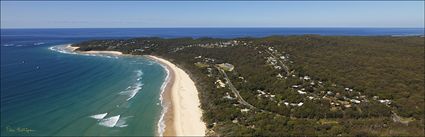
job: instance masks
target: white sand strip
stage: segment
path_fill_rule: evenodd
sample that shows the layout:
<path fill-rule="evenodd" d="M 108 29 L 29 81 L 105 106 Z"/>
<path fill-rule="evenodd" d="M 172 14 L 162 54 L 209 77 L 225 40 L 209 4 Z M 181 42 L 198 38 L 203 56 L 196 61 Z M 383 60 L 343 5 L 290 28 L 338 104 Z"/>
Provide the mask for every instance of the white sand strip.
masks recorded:
<path fill-rule="evenodd" d="M 166 65 L 173 73 L 174 80 L 169 82 L 173 82 L 171 90 L 171 95 L 173 114 L 173 121 L 172 125 L 165 125 L 168 126 L 174 126 L 175 136 L 205 136 L 206 127 L 204 122 L 201 119 L 202 115 L 202 111 L 200 108 L 200 101 L 198 97 L 198 92 L 196 88 L 195 83 L 190 79 L 189 75 L 184 72 L 184 71 L 168 61 L 164 59 L 149 55 L 148 57 L 152 58 L 156 60 L 160 63 Z"/>
<path fill-rule="evenodd" d="M 74 51 L 80 47 L 74 47 L 70 45 L 67 45 L 65 48 L 71 51 L 72 51 L 84 54 L 108 54 L 117 55 L 121 55 L 124 53 L 117 51 Z"/>

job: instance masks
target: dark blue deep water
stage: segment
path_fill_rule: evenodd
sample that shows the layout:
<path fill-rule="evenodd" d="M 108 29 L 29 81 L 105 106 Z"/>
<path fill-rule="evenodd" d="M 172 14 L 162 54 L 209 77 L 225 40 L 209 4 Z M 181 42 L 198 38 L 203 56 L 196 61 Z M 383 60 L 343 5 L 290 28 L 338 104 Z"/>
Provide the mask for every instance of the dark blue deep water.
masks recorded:
<path fill-rule="evenodd" d="M 84 38 L 118 38 L 141 37 L 161 37 L 165 38 L 188 37 L 192 37 L 196 38 L 203 37 L 227 38 L 244 37 L 263 37 L 273 35 L 302 35 L 307 34 L 330 35 L 343 35 L 348 36 L 352 35 L 363 36 L 390 35 L 397 36 L 420 35 L 424 35 L 424 28 L 115 28 L 111 28 L 105 29 L 96 28 L 92 29 L 1 29 L 2 36 L 23 36 L 45 38 L 69 38 L 73 39 Z"/>
<path fill-rule="evenodd" d="M 91 135 L 156 135 L 158 131 L 158 122 L 160 118 L 162 108 L 160 99 L 161 87 L 167 74 L 160 65 L 143 57 L 89 56 L 57 52 L 61 45 L 94 39 L 114 39 L 138 37 L 161 37 L 165 38 L 186 37 L 212 37 L 223 38 L 246 37 L 261 37 L 273 35 L 296 35 L 309 34 L 332 35 L 359 35 L 363 36 L 378 35 L 406 36 L 413 35 L 424 35 L 424 29 L 345 28 L 217 28 L 166 28 L 162 29 L 1 29 L 1 135 L 72 135 L 76 136 Z"/>

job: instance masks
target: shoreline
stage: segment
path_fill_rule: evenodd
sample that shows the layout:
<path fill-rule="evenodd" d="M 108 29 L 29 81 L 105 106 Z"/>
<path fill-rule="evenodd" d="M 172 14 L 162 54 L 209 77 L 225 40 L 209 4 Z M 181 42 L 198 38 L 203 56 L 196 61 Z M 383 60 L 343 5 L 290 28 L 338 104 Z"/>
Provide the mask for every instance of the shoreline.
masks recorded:
<path fill-rule="evenodd" d="M 164 93 L 165 101 L 167 105 L 167 111 L 165 112 L 164 121 L 166 126 L 164 131 L 163 136 L 205 136 L 206 128 L 205 123 L 201 120 L 202 116 L 202 111 L 200 107 L 200 101 L 198 97 L 198 92 L 194 83 L 190 78 L 188 74 L 170 62 L 164 59 L 155 56 L 149 55 L 144 55 L 147 57 L 163 65 L 168 69 L 170 77 L 169 81 L 166 86 Z"/>
<path fill-rule="evenodd" d="M 174 108 L 172 104 L 172 99 L 171 94 L 174 81 L 175 78 L 174 71 L 166 65 L 161 62 L 160 62 L 153 57 L 148 56 L 144 56 L 158 63 L 166 70 L 167 74 L 165 83 L 162 86 L 160 98 L 161 104 L 163 108 L 160 119 L 158 123 L 158 136 L 176 136 L 176 133 L 173 125 Z"/>
<path fill-rule="evenodd" d="M 160 99 L 163 110 L 161 113 L 160 119 L 157 126 L 158 136 L 205 136 L 206 130 L 206 126 L 202 119 L 202 111 L 200 107 L 200 101 L 198 95 L 198 90 L 197 90 L 194 82 L 190 79 L 189 75 L 175 65 L 168 61 L 164 59 L 151 55 L 143 55 L 146 57 L 160 64 L 167 71 L 167 75 L 163 85 L 161 87 Z M 69 44 L 64 48 L 71 51 L 80 53 L 85 54 L 101 54 L 124 55 L 122 52 L 116 51 L 75 51 L 80 47 L 74 47 Z"/>
<path fill-rule="evenodd" d="M 75 51 L 80 47 L 75 47 L 71 46 L 71 44 L 68 45 L 64 48 L 67 49 L 73 52 L 76 52 L 84 54 L 104 54 L 119 55 L 123 55 L 123 53 L 118 51 Z"/>

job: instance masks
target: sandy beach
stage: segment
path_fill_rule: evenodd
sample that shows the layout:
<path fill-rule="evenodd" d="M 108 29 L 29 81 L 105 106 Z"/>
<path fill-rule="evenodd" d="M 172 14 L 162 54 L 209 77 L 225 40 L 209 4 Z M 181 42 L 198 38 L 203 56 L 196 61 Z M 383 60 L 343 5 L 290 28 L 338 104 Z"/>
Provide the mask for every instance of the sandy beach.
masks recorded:
<path fill-rule="evenodd" d="M 118 55 L 122 55 L 122 52 L 114 51 L 81 51 L 81 53 L 90 54 L 109 54 Z"/>
<path fill-rule="evenodd" d="M 164 90 L 163 96 L 165 103 L 167 107 L 167 110 L 163 119 L 165 123 L 165 128 L 162 136 L 205 136 L 206 127 L 205 123 L 201 119 L 202 115 L 202 111 L 200 107 L 200 101 L 198 97 L 198 92 L 196 88 L 195 83 L 190 79 L 189 75 L 179 68 L 170 62 L 164 59 L 149 55 L 145 55 L 149 58 L 152 59 L 165 66 L 168 71 L 169 75 L 169 81 L 166 86 Z M 75 51 L 80 47 L 74 47 L 68 44 L 65 48 L 68 50 L 73 51 L 80 53 L 87 54 L 104 54 L 123 55 L 123 52 L 113 51 Z"/>
<path fill-rule="evenodd" d="M 163 136 L 205 136 L 206 127 L 205 123 L 201 119 L 202 115 L 202 111 L 200 108 L 200 102 L 198 96 L 198 92 L 195 86 L 195 83 L 190 79 L 189 75 L 175 65 L 164 59 L 149 55 L 148 57 L 153 59 L 166 66 L 169 71 L 170 81 L 165 88 L 164 97 L 166 101 L 171 101 L 167 111 L 164 119 L 166 127 Z"/>
<path fill-rule="evenodd" d="M 65 48 L 71 51 L 72 51 L 84 54 L 108 54 L 117 55 L 121 55 L 124 53 L 117 51 L 76 51 L 76 49 L 80 48 L 78 47 L 74 47 L 70 45 L 67 45 Z"/>

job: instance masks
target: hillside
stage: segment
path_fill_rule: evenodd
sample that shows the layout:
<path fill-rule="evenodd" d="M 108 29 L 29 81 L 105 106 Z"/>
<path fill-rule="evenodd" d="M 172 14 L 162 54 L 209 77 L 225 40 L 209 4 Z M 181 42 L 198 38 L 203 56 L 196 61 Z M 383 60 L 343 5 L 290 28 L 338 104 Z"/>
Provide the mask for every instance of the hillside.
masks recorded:
<path fill-rule="evenodd" d="M 74 45 L 85 51 L 90 50 L 112 50 L 121 51 L 127 54 L 140 55 L 148 54 L 162 57 L 185 69 L 196 83 L 200 92 L 201 106 L 204 111 L 203 119 L 208 125 L 210 135 L 323 135 L 333 136 L 340 135 L 346 136 L 369 135 L 389 136 L 393 135 L 424 136 L 424 37 L 391 37 L 387 36 L 373 37 L 326 36 L 306 35 L 304 36 L 274 36 L 262 38 L 217 39 L 207 38 L 194 39 L 190 38 L 165 39 L 157 38 L 141 38 L 121 40 L 99 40 L 82 42 Z"/>

